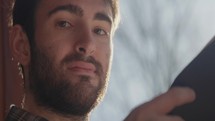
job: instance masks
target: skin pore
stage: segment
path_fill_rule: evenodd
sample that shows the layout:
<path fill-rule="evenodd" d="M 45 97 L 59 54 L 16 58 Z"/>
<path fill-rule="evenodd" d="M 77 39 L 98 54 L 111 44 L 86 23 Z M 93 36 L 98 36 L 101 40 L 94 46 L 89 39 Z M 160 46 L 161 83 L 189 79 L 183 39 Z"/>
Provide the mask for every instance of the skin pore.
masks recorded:
<path fill-rule="evenodd" d="M 41 0 L 38 5 L 35 16 L 35 30 L 33 44 L 32 46 L 29 45 L 29 41 L 26 34 L 19 25 L 14 25 L 14 33 L 20 36 L 16 36 L 16 44 L 13 45 L 21 56 L 16 56 L 24 68 L 25 84 L 25 93 L 24 109 L 34 114 L 45 117 L 49 120 L 56 121 L 68 120 L 73 121 L 80 121 L 87 120 L 91 110 L 98 104 L 103 97 L 106 90 L 110 67 L 110 63 L 112 59 L 112 49 L 113 19 L 110 5 L 103 0 Z"/>

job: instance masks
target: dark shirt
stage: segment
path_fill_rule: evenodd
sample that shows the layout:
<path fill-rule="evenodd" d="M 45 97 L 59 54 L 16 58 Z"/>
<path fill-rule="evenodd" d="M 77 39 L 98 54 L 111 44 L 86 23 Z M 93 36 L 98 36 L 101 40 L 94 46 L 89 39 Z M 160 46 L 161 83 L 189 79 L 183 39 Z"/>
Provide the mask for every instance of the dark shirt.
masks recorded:
<path fill-rule="evenodd" d="M 26 111 L 15 106 L 13 106 L 10 110 L 7 116 L 5 121 L 48 121 L 48 120 L 42 117 L 38 116 L 37 116 Z"/>

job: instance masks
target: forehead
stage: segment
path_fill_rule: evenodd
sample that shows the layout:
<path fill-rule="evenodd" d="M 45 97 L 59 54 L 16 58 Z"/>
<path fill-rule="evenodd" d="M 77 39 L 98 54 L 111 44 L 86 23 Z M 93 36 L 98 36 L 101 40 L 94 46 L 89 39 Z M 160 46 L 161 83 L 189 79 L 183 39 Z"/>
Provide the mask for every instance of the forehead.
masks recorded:
<path fill-rule="evenodd" d="M 49 12 L 59 6 L 68 5 L 70 4 L 78 6 L 83 9 L 84 14 L 85 13 L 89 13 L 87 14 L 94 12 L 104 12 L 108 14 L 112 17 L 113 16 L 112 13 L 111 7 L 109 2 L 106 1 L 108 0 L 40 0 L 40 4 L 39 2 L 37 9 L 37 12 L 45 13 Z"/>

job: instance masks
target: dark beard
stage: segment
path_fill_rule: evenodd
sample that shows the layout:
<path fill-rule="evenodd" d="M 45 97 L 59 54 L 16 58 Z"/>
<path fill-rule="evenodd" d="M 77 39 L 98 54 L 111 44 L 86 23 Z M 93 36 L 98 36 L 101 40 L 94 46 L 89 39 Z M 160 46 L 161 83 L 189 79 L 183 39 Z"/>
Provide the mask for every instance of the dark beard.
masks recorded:
<path fill-rule="evenodd" d="M 81 55 L 77 54 L 69 55 L 65 57 L 61 64 L 69 62 L 76 60 L 80 60 L 94 64 L 96 68 L 96 74 L 99 82 L 99 86 L 97 87 L 92 86 L 89 81 L 92 77 L 84 76 L 78 76 L 74 79 L 79 79 L 78 83 L 73 84 L 71 83 L 73 79 L 69 80 L 65 77 L 65 73 L 54 65 L 52 59 L 48 57 L 45 53 L 41 51 L 36 47 L 33 47 L 31 55 L 31 63 L 29 71 L 29 89 L 33 96 L 34 96 L 35 100 L 39 106 L 42 106 L 56 113 L 66 116 L 74 115 L 81 116 L 86 116 L 97 104 L 103 96 L 106 88 L 106 82 L 102 67 L 100 63 L 96 61 L 93 57 L 86 58 Z"/>

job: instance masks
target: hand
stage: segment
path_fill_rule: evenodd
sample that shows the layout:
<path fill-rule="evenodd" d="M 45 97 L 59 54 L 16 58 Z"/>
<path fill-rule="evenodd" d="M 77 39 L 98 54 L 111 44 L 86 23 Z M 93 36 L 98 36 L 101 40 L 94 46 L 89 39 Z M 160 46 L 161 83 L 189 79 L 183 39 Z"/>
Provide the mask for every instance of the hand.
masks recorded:
<path fill-rule="evenodd" d="M 174 87 L 165 93 L 155 98 L 151 101 L 141 105 L 133 110 L 124 121 L 184 121 L 181 117 L 177 116 L 169 115 L 167 114 L 176 107 L 190 102 L 194 101 L 195 97 L 195 95 L 194 91 L 189 88 L 183 87 Z"/>

